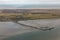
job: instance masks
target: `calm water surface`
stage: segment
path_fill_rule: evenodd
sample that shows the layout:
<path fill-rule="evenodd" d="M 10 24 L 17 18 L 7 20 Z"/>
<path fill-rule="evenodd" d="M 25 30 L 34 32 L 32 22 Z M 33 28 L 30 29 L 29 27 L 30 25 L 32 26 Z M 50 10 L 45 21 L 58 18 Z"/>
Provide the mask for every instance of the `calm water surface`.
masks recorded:
<path fill-rule="evenodd" d="M 3 40 L 60 40 L 60 27 L 57 28 L 53 30 L 47 31 L 38 31 L 34 32 L 24 33 L 19 35 L 13 36 L 9 38 Z"/>
<path fill-rule="evenodd" d="M 53 20 L 45 20 L 45 23 L 47 21 L 47 23 L 51 23 L 53 22 L 54 23 L 55 29 L 47 31 L 38 31 L 40 30 L 36 31 L 26 32 L 21 34 L 15 35 L 5 39 L 3 40 L 60 40 L 60 19 L 55 19 Z M 43 22 L 42 19 L 41 21 Z M 39 21 L 38 20 L 38 22 L 39 22 Z M 51 22 L 51 21 L 52 21 L 52 22 Z"/>

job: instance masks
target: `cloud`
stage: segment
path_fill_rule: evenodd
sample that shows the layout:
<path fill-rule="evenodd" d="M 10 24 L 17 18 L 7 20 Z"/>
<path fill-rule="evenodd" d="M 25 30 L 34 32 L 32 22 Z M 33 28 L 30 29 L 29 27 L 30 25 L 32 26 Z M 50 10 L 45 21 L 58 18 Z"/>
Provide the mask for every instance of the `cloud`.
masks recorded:
<path fill-rule="evenodd" d="M 60 4 L 60 0 L 0 0 L 0 4 Z"/>

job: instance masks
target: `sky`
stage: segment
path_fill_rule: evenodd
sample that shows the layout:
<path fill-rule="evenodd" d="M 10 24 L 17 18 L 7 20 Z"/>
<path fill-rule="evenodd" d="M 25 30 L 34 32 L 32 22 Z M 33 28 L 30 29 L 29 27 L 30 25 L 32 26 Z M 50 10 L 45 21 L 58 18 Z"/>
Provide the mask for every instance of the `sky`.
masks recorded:
<path fill-rule="evenodd" d="M 0 8 L 9 8 L 10 7 L 10 8 L 47 8 L 48 7 L 48 8 L 58 8 L 59 9 L 60 8 L 60 0 L 0 0 Z M 14 4 L 19 4 L 14 6 Z M 31 5 L 29 6 L 29 4 L 33 4 L 33 5 Z M 13 4 L 13 5 L 9 5 L 9 4 Z M 39 5 L 36 5 L 36 4 L 39 4 Z M 7 6 L 6 4 L 8 4 Z M 35 7 L 34 4 L 35 4 Z M 27 4 L 25 5 L 25 4 Z M 28 4 L 28 5 L 27 5 Z"/>
<path fill-rule="evenodd" d="M 0 0 L 0 4 L 60 4 L 60 0 Z"/>

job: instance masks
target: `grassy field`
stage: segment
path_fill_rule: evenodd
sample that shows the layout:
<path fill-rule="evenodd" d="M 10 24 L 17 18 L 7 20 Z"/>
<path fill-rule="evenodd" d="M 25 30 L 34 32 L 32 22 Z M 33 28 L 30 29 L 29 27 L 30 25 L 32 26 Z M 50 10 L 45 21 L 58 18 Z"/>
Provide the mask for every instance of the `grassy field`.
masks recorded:
<path fill-rule="evenodd" d="M 0 13 L 0 20 L 7 20 L 5 21 L 10 20 L 26 20 L 39 19 L 45 19 L 49 18 L 47 19 L 54 18 L 60 18 L 60 15 L 51 13 L 44 14 L 42 13 L 37 14 L 39 13 L 34 14 L 30 13 L 26 14 L 27 13 L 23 14 L 21 13 L 17 14 L 19 13 L 13 14 L 14 13 L 10 14 L 6 13 L 7 14 L 2 13 L 1 15 Z"/>

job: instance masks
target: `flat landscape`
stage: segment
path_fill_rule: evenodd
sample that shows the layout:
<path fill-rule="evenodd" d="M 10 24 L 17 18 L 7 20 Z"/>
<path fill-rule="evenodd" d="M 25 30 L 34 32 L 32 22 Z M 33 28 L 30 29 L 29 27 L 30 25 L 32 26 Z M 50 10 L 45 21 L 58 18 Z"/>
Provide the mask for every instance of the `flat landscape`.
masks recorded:
<path fill-rule="evenodd" d="M 56 18 L 60 18 L 60 9 L 0 9 L 0 21 L 5 21 L 3 20 L 7 21 L 16 20 L 14 21 L 18 20 L 16 21 L 21 20 L 28 20 L 41 19 L 47 19 Z"/>
<path fill-rule="evenodd" d="M 60 9 L 0 9 L 0 40 L 17 40 L 15 39 L 22 40 L 37 40 L 37 39 L 40 40 L 49 40 L 47 39 L 54 40 L 60 40 Z M 53 30 L 49 30 L 51 29 L 45 31 L 36 29 L 38 26 L 38 28 L 43 27 L 49 27 L 47 28 L 51 27 L 55 27 L 54 28 Z M 24 25 L 21 25 L 22 23 Z M 19 24 L 20 22 L 21 24 Z M 17 22 L 18 22 L 18 23 L 17 24 Z M 27 26 L 28 25 L 30 26 Z M 43 35 L 43 36 L 42 37 L 42 35 Z M 36 38 L 36 39 L 35 39 L 35 38 Z"/>

